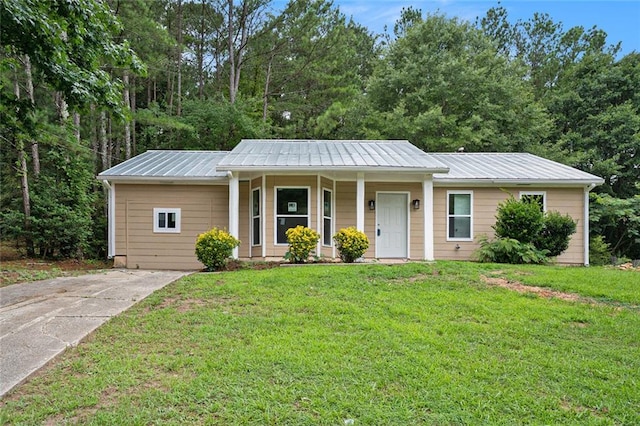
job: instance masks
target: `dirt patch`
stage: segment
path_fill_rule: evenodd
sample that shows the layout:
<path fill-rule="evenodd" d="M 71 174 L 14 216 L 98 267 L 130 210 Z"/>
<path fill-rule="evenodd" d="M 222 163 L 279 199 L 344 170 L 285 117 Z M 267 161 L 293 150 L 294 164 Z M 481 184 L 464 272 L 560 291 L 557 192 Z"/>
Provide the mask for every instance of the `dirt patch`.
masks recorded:
<path fill-rule="evenodd" d="M 567 301 L 574 302 L 596 303 L 593 299 L 585 298 L 575 294 L 556 291 L 541 287 L 525 285 L 517 281 L 511 281 L 501 277 L 488 277 L 482 274 L 481 277 L 482 281 L 490 285 L 501 287 L 521 293 L 526 293 L 535 294 L 543 298 L 555 298 Z"/>

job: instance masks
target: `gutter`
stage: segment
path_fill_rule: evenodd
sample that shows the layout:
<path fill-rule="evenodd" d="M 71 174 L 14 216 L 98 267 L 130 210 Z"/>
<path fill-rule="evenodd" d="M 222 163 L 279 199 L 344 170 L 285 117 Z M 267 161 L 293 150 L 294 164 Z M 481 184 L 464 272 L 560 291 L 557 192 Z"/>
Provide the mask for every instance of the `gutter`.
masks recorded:
<path fill-rule="evenodd" d="M 116 185 L 112 186 L 107 179 L 102 180 L 103 187 L 107 190 L 108 200 L 107 219 L 108 217 L 108 237 L 107 235 L 108 243 L 108 258 L 111 259 L 115 256 L 115 190 L 115 186 Z"/>

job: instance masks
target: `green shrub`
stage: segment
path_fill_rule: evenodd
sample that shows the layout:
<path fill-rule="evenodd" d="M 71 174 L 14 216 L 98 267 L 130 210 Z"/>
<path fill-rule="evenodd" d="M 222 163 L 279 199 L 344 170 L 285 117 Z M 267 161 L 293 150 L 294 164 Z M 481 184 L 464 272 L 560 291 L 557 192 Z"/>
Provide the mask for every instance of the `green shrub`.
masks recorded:
<path fill-rule="evenodd" d="M 201 234 L 197 237 L 195 250 L 197 258 L 210 271 L 222 270 L 226 264 L 227 259 L 232 255 L 233 249 L 239 246 L 240 241 L 225 231 L 214 227 L 213 229 Z"/>
<path fill-rule="evenodd" d="M 285 256 L 285 259 L 289 259 L 293 263 L 302 263 L 306 262 L 310 254 L 316 247 L 320 237 L 320 234 L 314 230 L 303 226 L 299 225 L 294 228 L 290 228 L 286 231 L 286 235 L 289 246 L 289 250 Z"/>
<path fill-rule="evenodd" d="M 347 227 L 339 230 L 333 237 L 334 240 L 341 259 L 344 263 L 352 263 L 357 259 L 363 256 L 369 246 L 369 241 L 367 235 L 353 227 Z"/>
<path fill-rule="evenodd" d="M 611 263 L 611 259 L 612 253 L 609 244 L 605 242 L 604 237 L 600 235 L 590 238 L 589 251 L 589 263 L 592 265 L 606 265 Z"/>
<path fill-rule="evenodd" d="M 515 239 L 509 238 L 498 238 L 494 240 L 490 240 L 485 236 L 479 238 L 480 247 L 476 252 L 479 262 L 496 263 L 523 264 L 542 264 L 547 262 L 548 250 L 538 250 L 532 243 L 523 243 Z"/>
<path fill-rule="evenodd" d="M 493 227 L 497 238 L 514 239 L 522 243 L 532 243 L 543 227 L 543 220 L 544 216 L 537 203 L 531 203 L 520 200 L 515 200 L 512 196 L 498 206 L 498 212 L 496 218 L 496 223 Z"/>
<path fill-rule="evenodd" d="M 538 235 L 534 237 L 533 244 L 539 249 L 549 251 L 549 256 L 554 257 L 558 256 L 568 248 L 571 235 L 575 233 L 577 224 L 569 215 L 563 215 L 558 212 L 549 212 L 544 215 L 542 229 Z"/>

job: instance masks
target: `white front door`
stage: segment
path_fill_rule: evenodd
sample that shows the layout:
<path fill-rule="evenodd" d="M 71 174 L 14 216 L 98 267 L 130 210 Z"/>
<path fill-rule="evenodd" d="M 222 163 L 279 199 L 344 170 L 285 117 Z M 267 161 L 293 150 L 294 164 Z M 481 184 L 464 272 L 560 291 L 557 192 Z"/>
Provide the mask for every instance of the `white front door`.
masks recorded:
<path fill-rule="evenodd" d="M 376 257 L 381 258 L 408 258 L 408 194 L 404 193 L 378 193 L 376 205 Z"/>

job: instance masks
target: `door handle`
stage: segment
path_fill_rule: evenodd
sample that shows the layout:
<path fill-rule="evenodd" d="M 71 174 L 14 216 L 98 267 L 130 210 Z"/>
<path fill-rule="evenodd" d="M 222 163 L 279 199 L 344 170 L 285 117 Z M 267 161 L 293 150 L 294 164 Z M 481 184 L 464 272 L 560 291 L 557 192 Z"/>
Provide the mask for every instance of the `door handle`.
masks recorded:
<path fill-rule="evenodd" d="M 380 236 L 381 232 L 379 228 L 377 230 L 377 236 Z"/>

